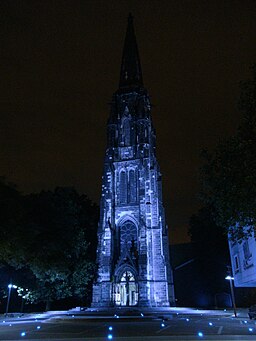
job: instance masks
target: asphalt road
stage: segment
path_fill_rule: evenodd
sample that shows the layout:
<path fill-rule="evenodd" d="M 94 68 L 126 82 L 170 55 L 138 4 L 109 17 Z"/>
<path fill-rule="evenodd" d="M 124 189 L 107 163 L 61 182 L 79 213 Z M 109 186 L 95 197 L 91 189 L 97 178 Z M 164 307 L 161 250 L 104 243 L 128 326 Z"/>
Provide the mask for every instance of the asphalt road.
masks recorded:
<path fill-rule="evenodd" d="M 162 316 L 158 314 L 151 316 L 80 316 L 81 315 L 43 317 L 38 319 L 32 317 L 21 319 L 10 319 L 0 320 L 0 340 L 84 340 L 88 341 L 117 340 L 123 341 L 124 340 L 140 341 L 155 340 L 163 341 L 170 340 L 256 340 L 256 322 L 245 318 L 233 318 L 230 316 L 215 316 L 205 313 L 196 315 L 184 314 L 170 314 Z"/>

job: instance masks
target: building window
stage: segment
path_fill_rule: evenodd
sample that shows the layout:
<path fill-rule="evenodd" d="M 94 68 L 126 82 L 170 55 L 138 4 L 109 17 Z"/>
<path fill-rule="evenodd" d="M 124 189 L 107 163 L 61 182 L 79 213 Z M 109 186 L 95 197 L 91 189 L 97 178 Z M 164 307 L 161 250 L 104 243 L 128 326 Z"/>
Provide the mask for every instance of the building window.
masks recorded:
<path fill-rule="evenodd" d="M 125 271 L 122 276 L 120 282 L 116 283 L 115 288 L 115 301 L 116 305 L 123 306 L 133 306 L 137 305 L 138 301 L 138 284 L 136 283 L 134 275 L 129 271 Z"/>
<path fill-rule="evenodd" d="M 129 119 L 126 119 L 123 123 L 123 128 L 124 140 L 124 144 L 125 146 L 129 146 L 130 144 L 130 124 Z"/>
<path fill-rule="evenodd" d="M 121 252 L 123 252 L 130 251 L 132 247 L 136 248 L 137 250 L 137 229 L 135 225 L 135 224 L 130 221 L 126 221 L 120 228 L 120 246 Z"/>
<path fill-rule="evenodd" d="M 119 200 L 121 204 L 125 204 L 127 201 L 127 186 L 126 173 L 123 169 L 120 173 L 120 177 L 119 192 Z"/>
<path fill-rule="evenodd" d="M 130 170 L 129 173 L 129 202 L 131 203 L 135 203 L 137 198 L 137 190 L 136 181 L 135 172 L 134 170 Z"/>
<path fill-rule="evenodd" d="M 133 275 L 130 271 L 127 271 L 122 275 L 121 282 L 134 281 L 135 281 L 135 279 Z"/>
<path fill-rule="evenodd" d="M 250 252 L 248 240 L 246 240 L 245 242 L 244 240 L 243 247 L 244 259 L 243 261 L 244 269 L 246 269 L 252 266 L 253 266 L 252 259 L 252 253 Z"/>
<path fill-rule="evenodd" d="M 238 273 L 239 271 L 240 266 L 239 265 L 239 260 L 238 255 L 234 255 L 234 267 L 235 273 Z"/>

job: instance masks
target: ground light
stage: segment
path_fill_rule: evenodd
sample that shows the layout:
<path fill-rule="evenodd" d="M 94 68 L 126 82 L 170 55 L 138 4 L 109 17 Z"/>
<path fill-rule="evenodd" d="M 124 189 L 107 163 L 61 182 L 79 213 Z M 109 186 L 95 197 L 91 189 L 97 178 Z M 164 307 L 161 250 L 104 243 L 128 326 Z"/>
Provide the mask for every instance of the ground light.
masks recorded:
<path fill-rule="evenodd" d="M 203 337 L 203 333 L 202 332 L 198 332 L 198 335 L 199 337 Z"/>

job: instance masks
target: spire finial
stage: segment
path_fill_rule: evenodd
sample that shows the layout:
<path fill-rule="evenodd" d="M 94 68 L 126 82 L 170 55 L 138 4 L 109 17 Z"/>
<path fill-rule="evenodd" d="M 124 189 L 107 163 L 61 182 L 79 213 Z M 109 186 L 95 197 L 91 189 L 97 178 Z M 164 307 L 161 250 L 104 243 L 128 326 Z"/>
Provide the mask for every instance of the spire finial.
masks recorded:
<path fill-rule="evenodd" d="M 133 16 L 129 12 L 127 29 L 125 39 L 123 51 L 122 62 L 121 66 L 120 79 L 119 87 L 122 88 L 132 87 L 143 86 L 142 74 L 139 56 L 137 44 L 133 24 Z"/>

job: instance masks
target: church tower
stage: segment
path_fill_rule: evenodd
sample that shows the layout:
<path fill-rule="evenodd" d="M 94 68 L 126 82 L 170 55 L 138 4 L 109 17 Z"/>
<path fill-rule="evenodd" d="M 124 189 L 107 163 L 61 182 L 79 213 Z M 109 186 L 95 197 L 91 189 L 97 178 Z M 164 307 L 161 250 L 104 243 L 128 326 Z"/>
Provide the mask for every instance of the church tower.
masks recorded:
<path fill-rule="evenodd" d="M 135 34 L 133 24 L 133 17 L 129 15 L 121 66 L 119 88 L 112 97 L 110 116 L 107 125 L 107 144 L 102 181 L 102 192 L 100 208 L 100 219 L 98 229 L 98 247 L 97 251 L 98 273 L 97 281 L 93 287 L 93 307 L 127 306 L 156 307 L 174 305 L 175 303 L 172 273 L 169 256 L 168 232 L 162 200 L 162 185 L 160 169 L 156 157 L 155 144 L 156 136 L 151 117 L 151 105 L 149 95 L 143 84 L 142 74 Z"/>

